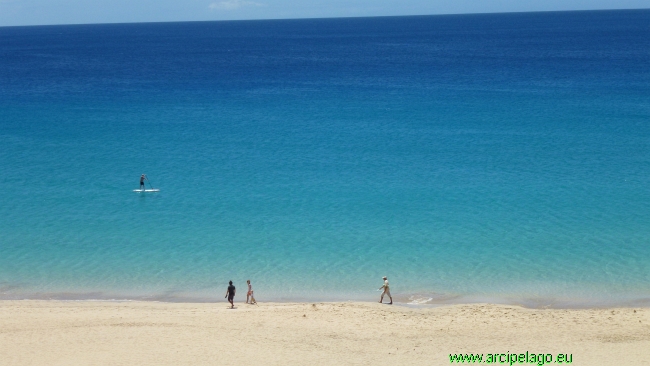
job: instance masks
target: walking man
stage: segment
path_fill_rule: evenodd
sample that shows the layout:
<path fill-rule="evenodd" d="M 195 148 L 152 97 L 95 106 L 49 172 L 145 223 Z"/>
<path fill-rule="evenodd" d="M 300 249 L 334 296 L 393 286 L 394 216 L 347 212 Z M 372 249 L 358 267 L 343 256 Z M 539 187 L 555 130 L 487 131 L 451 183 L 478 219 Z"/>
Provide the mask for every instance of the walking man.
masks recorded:
<path fill-rule="evenodd" d="M 229 281 L 229 285 L 225 296 L 231 304 L 231 309 L 234 308 L 234 304 L 233 302 L 236 290 L 235 286 L 234 286 L 232 281 Z"/>
<path fill-rule="evenodd" d="M 379 302 L 382 303 L 383 301 L 384 295 L 388 295 L 389 299 L 390 297 L 390 303 L 388 304 L 392 304 L 392 297 L 390 293 L 389 283 L 386 276 L 383 277 L 384 282 L 383 286 L 379 288 L 380 290 L 383 289 L 383 291 L 381 295 L 380 300 Z"/>

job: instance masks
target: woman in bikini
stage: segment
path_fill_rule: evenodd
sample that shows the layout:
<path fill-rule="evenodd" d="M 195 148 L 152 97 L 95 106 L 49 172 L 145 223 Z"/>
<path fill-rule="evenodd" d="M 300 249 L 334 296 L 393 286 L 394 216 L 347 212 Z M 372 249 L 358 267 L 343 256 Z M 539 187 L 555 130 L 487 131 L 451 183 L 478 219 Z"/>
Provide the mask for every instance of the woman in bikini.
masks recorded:
<path fill-rule="evenodd" d="M 254 297 L 253 292 L 252 286 L 250 280 L 247 280 L 248 287 L 247 298 L 246 303 L 249 303 L 249 297 L 250 299 L 250 304 L 256 304 L 256 301 Z"/>

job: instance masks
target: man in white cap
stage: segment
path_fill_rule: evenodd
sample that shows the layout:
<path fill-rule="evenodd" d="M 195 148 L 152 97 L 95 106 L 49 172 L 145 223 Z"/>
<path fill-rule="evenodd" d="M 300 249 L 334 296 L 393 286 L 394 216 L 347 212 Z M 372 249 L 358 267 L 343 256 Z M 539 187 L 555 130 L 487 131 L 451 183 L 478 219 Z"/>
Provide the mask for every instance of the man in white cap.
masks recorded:
<path fill-rule="evenodd" d="M 388 304 L 392 304 L 392 297 L 390 293 L 389 283 L 386 276 L 383 277 L 384 282 L 383 286 L 379 288 L 380 290 L 383 289 L 383 291 L 379 302 L 382 303 L 383 301 L 384 295 L 388 295 L 389 299 L 390 297 L 390 303 Z"/>

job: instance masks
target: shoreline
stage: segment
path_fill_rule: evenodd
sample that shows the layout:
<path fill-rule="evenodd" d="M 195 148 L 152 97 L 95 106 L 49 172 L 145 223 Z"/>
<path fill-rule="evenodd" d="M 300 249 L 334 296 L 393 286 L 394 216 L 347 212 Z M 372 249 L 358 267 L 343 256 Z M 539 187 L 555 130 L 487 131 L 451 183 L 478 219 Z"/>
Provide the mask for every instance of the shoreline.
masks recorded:
<path fill-rule="evenodd" d="M 8 365 L 71 364 L 157 364 L 238 364 L 253 362 L 264 364 L 417 364 L 449 364 L 449 353 L 518 353 L 571 354 L 575 365 L 650 365 L 647 351 L 650 347 L 650 308 L 567 309 L 531 309 L 508 305 L 484 304 L 449 305 L 434 307 L 391 306 L 365 302 L 261 303 L 256 306 L 238 302 L 232 311 L 227 303 L 172 303 L 148 301 L 0 300 L 0 359 Z"/>
<path fill-rule="evenodd" d="M 512 306 L 530 309 L 586 310 L 595 309 L 626 308 L 650 308 L 650 298 L 642 297 L 612 300 L 603 298 L 599 299 L 567 299 L 548 297 L 550 298 L 527 298 L 512 296 L 480 296 L 419 294 L 397 294 L 393 296 L 395 305 L 416 308 L 432 308 L 448 306 L 484 304 L 503 306 Z M 100 295 L 96 291 L 93 296 L 88 293 L 43 293 L 19 295 L 15 294 L 9 296 L 5 293 L 0 293 L 0 302 L 17 301 L 108 302 L 145 302 L 177 304 L 212 304 L 227 303 L 226 299 L 219 297 L 175 296 L 160 296 L 154 295 L 148 296 Z M 299 297 L 262 299 L 263 303 L 284 304 L 339 303 L 377 303 L 379 298 L 379 293 L 373 297 L 359 298 L 347 297 L 339 295 L 329 299 L 325 297 L 311 298 Z M 236 297 L 235 303 L 244 303 L 245 295 L 240 295 Z M 390 301 L 385 297 L 384 302 Z"/>

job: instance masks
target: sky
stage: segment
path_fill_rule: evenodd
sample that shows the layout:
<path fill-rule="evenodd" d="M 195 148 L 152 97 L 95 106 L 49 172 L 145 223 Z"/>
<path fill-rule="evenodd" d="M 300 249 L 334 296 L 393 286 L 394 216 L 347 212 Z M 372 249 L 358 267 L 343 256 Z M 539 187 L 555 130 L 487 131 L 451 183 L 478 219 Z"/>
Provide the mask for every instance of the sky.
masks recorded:
<path fill-rule="evenodd" d="M 68 24 L 146 22 L 266 19 L 346 17 L 373 16 L 421 15 L 474 13 L 581 10 L 626 9 L 650 8 L 650 0 L 0 0 L 0 26 Z"/>

